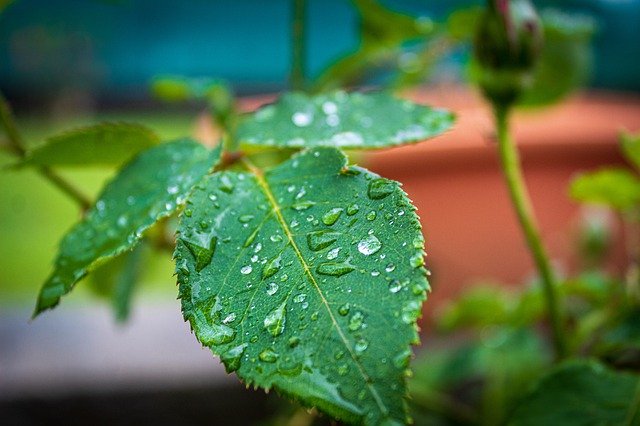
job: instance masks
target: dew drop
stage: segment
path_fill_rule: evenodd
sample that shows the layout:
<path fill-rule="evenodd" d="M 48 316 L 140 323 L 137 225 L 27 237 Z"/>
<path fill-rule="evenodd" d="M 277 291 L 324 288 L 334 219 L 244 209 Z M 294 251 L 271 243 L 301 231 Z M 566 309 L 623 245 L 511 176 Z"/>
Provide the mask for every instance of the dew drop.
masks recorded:
<path fill-rule="evenodd" d="M 246 275 L 251 273 L 253 269 L 251 265 L 244 265 L 240 270 L 241 274 Z"/>
<path fill-rule="evenodd" d="M 293 210 L 300 211 L 306 210 L 310 208 L 316 204 L 315 202 L 311 201 L 302 201 L 300 202 L 295 203 L 291 206 Z"/>
<path fill-rule="evenodd" d="M 241 223 L 247 223 L 254 219 L 254 215 L 249 214 L 245 214 L 238 217 L 238 221 Z"/>
<path fill-rule="evenodd" d="M 412 354 L 410 349 L 406 349 L 398 354 L 399 355 L 395 356 L 393 362 L 396 367 L 402 369 L 407 368 L 410 362 L 411 356 Z"/>
<path fill-rule="evenodd" d="M 364 319 L 364 315 L 359 311 L 357 311 L 350 317 L 348 325 L 348 329 L 351 331 L 356 331 L 360 329 L 362 327 Z"/>
<path fill-rule="evenodd" d="M 236 314 L 234 313 L 230 313 L 228 316 L 223 319 L 222 323 L 224 324 L 228 324 L 232 322 L 236 319 Z"/>
<path fill-rule="evenodd" d="M 357 247 L 359 252 L 364 255 L 368 256 L 375 253 L 381 249 L 382 245 L 378 238 L 374 234 L 370 234 L 358 243 Z"/>
<path fill-rule="evenodd" d="M 267 294 L 270 296 L 274 295 L 278 290 L 279 288 L 278 284 L 274 282 L 272 282 L 267 285 Z"/>
<path fill-rule="evenodd" d="M 376 216 L 377 215 L 375 211 L 370 211 L 366 216 L 367 220 L 371 221 L 375 220 Z"/>
<path fill-rule="evenodd" d="M 326 212 L 322 217 L 322 222 L 326 225 L 330 226 L 336 223 L 336 222 L 339 218 L 344 210 L 345 209 L 341 208 L 337 207 L 338 208 L 333 208 Z"/>
<path fill-rule="evenodd" d="M 226 193 L 232 193 L 234 189 L 234 186 L 229 177 L 227 174 L 222 174 L 219 179 L 220 183 L 220 190 Z"/>
<path fill-rule="evenodd" d="M 354 349 L 357 354 L 361 354 L 363 352 L 367 349 L 369 344 L 367 340 L 363 339 L 359 339 L 356 343 L 355 342 Z"/>
<path fill-rule="evenodd" d="M 269 278 L 275 274 L 280 270 L 281 266 L 281 255 L 278 255 L 278 256 L 268 261 L 264 268 L 262 273 L 263 279 Z"/>
<path fill-rule="evenodd" d="M 272 363 L 276 362 L 279 357 L 279 356 L 276 352 L 269 348 L 268 348 L 264 350 L 258 355 L 258 356 L 261 361 L 268 363 Z"/>
<path fill-rule="evenodd" d="M 307 238 L 308 247 L 313 251 L 318 251 L 323 249 L 329 246 L 335 242 L 341 234 L 337 232 L 334 232 L 326 230 L 321 230 L 308 233 Z"/>
<path fill-rule="evenodd" d="M 316 270 L 319 274 L 323 275 L 336 276 L 342 276 L 351 272 L 355 270 L 353 266 L 346 262 L 326 262 L 319 265 Z"/>
<path fill-rule="evenodd" d="M 425 264 L 424 263 L 423 253 L 420 251 L 416 253 L 409 259 L 410 266 L 416 268 L 421 266 Z"/>
<path fill-rule="evenodd" d="M 393 272 L 395 269 L 396 268 L 394 264 L 391 263 L 389 264 L 385 267 L 385 271 L 388 272 Z"/>
<path fill-rule="evenodd" d="M 332 260 L 336 258 L 337 258 L 338 254 L 341 249 L 340 247 L 336 247 L 328 252 L 326 256 L 328 260 Z"/>
<path fill-rule="evenodd" d="M 395 293 L 399 292 L 402 288 L 402 283 L 399 281 L 401 280 L 393 279 L 389 284 L 389 290 L 391 293 Z"/>
<path fill-rule="evenodd" d="M 280 335 L 284 331 L 286 319 L 286 299 L 282 304 L 270 312 L 265 318 L 263 323 L 265 327 L 271 335 L 275 337 Z"/>
<path fill-rule="evenodd" d="M 273 242 L 281 242 L 283 240 L 282 236 L 278 234 L 275 234 L 270 236 L 270 240 Z"/>
<path fill-rule="evenodd" d="M 408 302 L 404 305 L 402 309 L 402 313 L 401 317 L 403 322 L 407 324 L 410 324 L 415 322 L 419 316 L 421 312 L 421 302 L 414 300 Z"/>
<path fill-rule="evenodd" d="M 240 368 L 242 357 L 248 345 L 246 343 L 234 347 L 225 352 L 221 355 L 221 359 L 225 366 L 226 371 L 229 373 L 236 371 Z"/>
<path fill-rule="evenodd" d="M 339 307 L 338 312 L 341 316 L 347 316 L 350 310 L 350 304 L 348 303 L 346 303 Z"/>
<path fill-rule="evenodd" d="M 310 125 L 313 120 L 313 115 L 307 112 L 297 112 L 292 115 L 292 121 L 296 126 L 301 127 L 305 127 Z"/>
<path fill-rule="evenodd" d="M 207 266 L 211 263 L 212 258 L 216 247 L 217 239 L 214 235 L 209 242 L 209 247 L 203 247 L 199 245 L 189 241 L 185 240 L 181 240 L 186 247 L 192 255 L 196 262 L 195 268 L 197 272 L 201 271 Z"/>
<path fill-rule="evenodd" d="M 382 178 L 381 178 L 370 181 L 368 189 L 368 194 L 369 198 L 376 200 L 382 199 L 386 197 L 392 193 L 395 189 L 395 182 Z"/>
<path fill-rule="evenodd" d="M 351 204 L 347 209 L 347 215 L 352 216 L 359 212 L 360 206 L 359 208 L 358 204 Z"/>

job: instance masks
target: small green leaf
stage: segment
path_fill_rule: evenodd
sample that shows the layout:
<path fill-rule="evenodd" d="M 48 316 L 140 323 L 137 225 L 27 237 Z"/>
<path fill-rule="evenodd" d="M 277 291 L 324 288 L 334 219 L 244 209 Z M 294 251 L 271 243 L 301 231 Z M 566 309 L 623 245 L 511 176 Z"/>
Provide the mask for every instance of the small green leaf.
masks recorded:
<path fill-rule="evenodd" d="M 110 302 L 116 321 L 120 322 L 124 322 L 128 319 L 130 311 L 132 298 L 134 290 L 139 278 L 144 258 L 144 244 L 140 244 L 130 251 L 122 254 L 99 266 L 92 271 L 91 279 L 92 289 L 101 296 L 107 298 Z"/>
<path fill-rule="evenodd" d="M 508 424 L 512 426 L 543 425 L 630 425 L 640 425 L 640 376 L 632 374 L 617 372 L 595 361 L 572 361 L 562 365 L 540 380 L 536 386 L 521 402 L 514 412 Z"/>
<path fill-rule="evenodd" d="M 622 134 L 622 150 L 624 154 L 626 159 L 630 161 L 640 172 L 640 134 L 636 135 L 628 134 Z"/>
<path fill-rule="evenodd" d="M 597 204 L 602 204 L 618 210 L 624 211 L 640 204 L 640 179 L 627 170 L 621 169 L 604 169 L 599 171 L 583 175 L 578 177 L 571 182 L 570 192 L 572 197 L 580 201 Z"/>
<path fill-rule="evenodd" d="M 187 195 L 220 158 L 221 148 L 210 151 L 190 138 L 159 145 L 141 153 L 125 166 L 105 188 L 94 206 L 83 219 L 68 232 L 61 243 L 54 271 L 41 289 L 34 315 L 57 305 L 61 297 L 69 292 L 78 281 L 102 263 L 134 247 L 140 240 L 144 232 L 161 218 L 172 215 L 185 201 Z"/>
<path fill-rule="evenodd" d="M 354 423 L 379 424 L 386 421 L 406 422 L 405 385 L 406 370 L 411 356 L 410 344 L 418 342 L 416 324 L 428 285 L 422 263 L 414 260 L 424 255 L 420 225 L 412 205 L 397 183 L 381 178 L 365 169 L 347 166 L 344 154 L 333 148 L 316 148 L 302 152 L 268 172 L 246 162 L 246 172 L 226 171 L 209 176 L 190 197 L 193 214 L 181 216 L 178 242 L 175 255 L 183 312 L 201 343 L 220 356 L 228 371 L 234 371 L 249 385 L 275 389 L 310 406 L 314 406 L 339 419 Z M 210 263 L 201 268 L 200 258 L 189 246 L 210 247 L 214 238 L 217 242 Z M 307 202 L 305 210 L 292 207 Z"/>
<path fill-rule="evenodd" d="M 45 143 L 31 150 L 22 164 L 27 165 L 50 166 L 86 166 L 90 165 L 107 166 L 116 166 L 124 163 L 132 158 L 135 154 L 159 143 L 159 139 L 157 135 L 145 127 L 137 124 L 123 123 L 103 123 L 95 125 L 71 130 L 47 139 Z"/>
<path fill-rule="evenodd" d="M 336 92 L 311 97 L 301 93 L 284 94 L 276 103 L 262 107 L 258 111 L 247 116 L 241 121 L 236 135 L 241 144 L 253 146 L 302 147 L 329 146 L 344 148 L 363 149 L 382 148 L 421 141 L 441 134 L 452 126 L 455 115 L 446 111 L 416 104 L 405 100 L 399 100 L 386 93 L 355 93 Z"/>

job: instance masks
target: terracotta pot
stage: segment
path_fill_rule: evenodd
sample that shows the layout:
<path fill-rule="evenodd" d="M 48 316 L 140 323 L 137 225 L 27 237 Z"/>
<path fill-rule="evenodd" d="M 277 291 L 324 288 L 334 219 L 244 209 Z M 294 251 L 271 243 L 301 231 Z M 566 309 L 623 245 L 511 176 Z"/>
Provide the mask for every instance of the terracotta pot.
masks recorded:
<path fill-rule="evenodd" d="M 517 285 L 535 273 L 534 267 L 510 204 L 500 169 L 489 108 L 474 94 L 462 89 L 451 87 L 412 93 L 408 96 L 420 102 L 451 109 L 459 115 L 453 130 L 438 138 L 417 145 L 369 154 L 366 158 L 367 167 L 386 177 L 400 181 L 418 208 L 427 242 L 427 265 L 432 271 L 431 281 L 433 288 L 431 303 L 426 304 L 428 311 L 442 299 L 453 297 L 465 287 L 481 280 Z M 568 272 L 576 269 L 575 234 L 580 206 L 568 198 L 568 184 L 577 172 L 590 170 L 606 165 L 624 163 L 618 148 L 618 133 L 624 129 L 635 131 L 640 130 L 640 98 L 601 93 L 590 93 L 577 96 L 560 105 L 542 110 L 517 113 L 513 118 L 515 137 L 519 146 L 527 183 L 544 240 L 556 265 Z M 622 271 L 624 263 L 622 244 L 618 244 L 612 251 L 613 266 Z"/>

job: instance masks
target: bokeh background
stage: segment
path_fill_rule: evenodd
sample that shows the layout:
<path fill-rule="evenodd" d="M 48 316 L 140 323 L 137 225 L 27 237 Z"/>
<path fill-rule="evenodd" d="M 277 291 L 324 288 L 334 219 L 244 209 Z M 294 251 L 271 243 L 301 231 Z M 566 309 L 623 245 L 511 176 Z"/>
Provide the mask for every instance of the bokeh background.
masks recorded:
<path fill-rule="evenodd" d="M 5 169 L 0 172 L 0 414 L 16 423 L 35 424 L 83 411 L 87 421 L 126 423 L 147 420 L 152 407 L 161 423 L 195 421 L 213 412 L 243 406 L 246 394 L 207 351 L 201 349 L 180 317 L 169 256 L 149 257 L 130 323 L 116 326 L 106 303 L 97 301 L 83 285 L 66 299 L 60 308 L 29 324 L 28 319 L 38 288 L 50 271 L 58 240 L 79 216 L 74 205 L 31 171 Z M 146 124 L 167 139 L 197 132 L 201 106 L 190 104 L 179 108 L 156 101 L 148 87 L 158 74 L 224 79 L 239 96 L 267 95 L 286 89 L 291 57 L 290 32 L 291 2 L 284 0 L 15 0 L 0 16 L 0 88 L 14 107 L 21 128 L 29 144 L 40 144 L 48 135 L 76 125 L 106 120 L 127 120 Z M 593 16 L 598 28 L 593 40 L 593 61 L 589 89 L 636 99 L 640 90 L 640 0 L 548 0 L 535 2 L 538 7 L 556 7 Z M 358 15 L 348 0 L 309 0 L 307 58 L 311 78 L 359 46 Z M 482 2 L 462 1 L 390 0 L 381 2 L 399 12 L 441 20 L 458 7 Z M 430 81 L 439 84 L 464 83 L 468 51 L 457 49 L 435 69 Z M 113 170 L 64 170 L 63 174 L 76 182 L 86 192 L 94 195 Z M 253 410 L 236 410 L 244 414 L 233 421 L 244 425 L 263 412 L 272 411 L 275 403 L 258 393 L 251 393 Z M 454 91 L 439 93 L 435 99 L 456 101 L 463 109 L 467 98 Z M 224 388 L 229 406 L 213 404 Z M 0 153 L 0 166 L 9 166 L 13 160 Z M 627 123 L 639 123 L 626 109 Z"/>

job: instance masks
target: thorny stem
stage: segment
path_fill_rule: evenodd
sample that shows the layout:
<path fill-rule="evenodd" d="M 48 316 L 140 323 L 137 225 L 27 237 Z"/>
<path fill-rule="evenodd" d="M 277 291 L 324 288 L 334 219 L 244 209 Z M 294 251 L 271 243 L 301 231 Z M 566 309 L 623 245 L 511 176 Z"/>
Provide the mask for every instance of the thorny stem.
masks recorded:
<path fill-rule="evenodd" d="M 290 81 L 291 85 L 294 90 L 303 90 L 305 85 L 305 36 L 305 30 L 306 0 L 292 0 L 293 6 L 293 12 L 291 33 L 292 49 L 292 65 L 290 77 Z"/>
<path fill-rule="evenodd" d="M 4 128 L 7 138 L 8 143 L 7 148 L 16 155 L 22 158 L 26 157 L 26 151 L 24 142 L 17 128 L 13 114 L 9 105 L 4 96 L 0 92 L 0 122 Z M 37 167 L 38 172 L 60 190 L 75 201 L 79 205 L 83 212 L 87 211 L 91 205 L 91 201 L 74 186 L 52 170 L 45 166 Z"/>
<path fill-rule="evenodd" d="M 497 129 L 497 134 L 501 164 L 511 200 L 530 251 L 539 273 L 542 284 L 553 336 L 553 342 L 558 359 L 563 359 L 567 354 L 566 337 L 564 333 L 563 321 L 557 293 L 557 284 L 548 255 L 542 242 L 531 204 L 530 198 L 524 181 L 517 149 L 509 134 L 509 107 L 495 106 L 494 111 Z"/>

